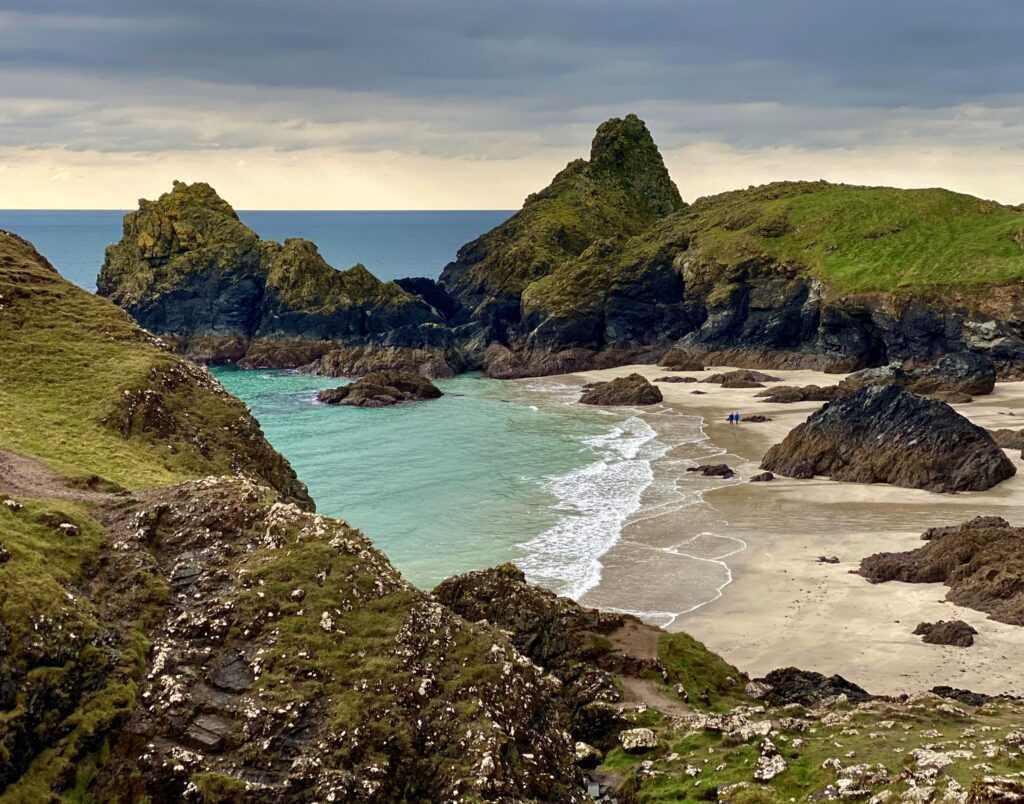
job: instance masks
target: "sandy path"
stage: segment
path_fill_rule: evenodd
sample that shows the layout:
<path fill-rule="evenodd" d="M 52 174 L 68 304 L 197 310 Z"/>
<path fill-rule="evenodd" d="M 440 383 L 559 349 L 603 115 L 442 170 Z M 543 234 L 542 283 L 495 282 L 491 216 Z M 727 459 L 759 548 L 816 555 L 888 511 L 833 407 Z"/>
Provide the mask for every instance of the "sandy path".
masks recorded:
<path fill-rule="evenodd" d="M 977 514 L 997 514 L 1024 525 L 1024 466 L 1018 454 L 1008 452 L 1020 470 L 1017 476 L 984 493 L 944 495 L 887 486 L 779 479 L 771 483 L 733 483 L 705 493 L 703 504 L 627 527 L 622 541 L 605 556 L 602 583 L 583 599 L 587 603 L 622 609 L 682 612 L 687 577 L 694 572 L 722 573 L 722 597 L 676 619 L 671 627 L 688 631 L 753 676 L 787 665 L 841 674 L 875 692 L 893 694 L 946 684 L 988 692 L 1024 693 L 1024 629 L 991 621 L 984 614 L 945 603 L 943 585 L 871 584 L 851 573 L 862 557 L 881 550 L 908 550 L 920 546 L 919 534 L 929 526 L 958 523 Z M 753 397 L 758 389 L 723 389 L 713 384 L 660 384 L 667 403 L 701 417 L 710 440 L 726 452 L 714 462 L 729 462 L 744 479 L 755 473 L 762 453 L 818 408 L 821 403 L 767 404 Z M 1024 427 L 1024 383 L 999 384 L 994 394 L 956 409 L 983 427 Z M 969 622 L 981 632 L 975 646 L 967 649 L 926 645 L 911 633 L 919 622 L 955 617 Z M 695 538 L 730 539 L 747 547 L 714 563 L 682 562 L 666 550 L 690 543 Z M 805 371 L 769 371 L 791 385 L 838 383 L 842 376 Z M 604 379 L 634 371 L 652 378 L 671 373 L 653 366 L 631 366 L 576 375 L 577 381 Z M 729 426 L 724 419 L 731 410 L 769 415 L 772 421 Z M 840 564 L 817 563 L 819 555 L 838 555 Z"/>

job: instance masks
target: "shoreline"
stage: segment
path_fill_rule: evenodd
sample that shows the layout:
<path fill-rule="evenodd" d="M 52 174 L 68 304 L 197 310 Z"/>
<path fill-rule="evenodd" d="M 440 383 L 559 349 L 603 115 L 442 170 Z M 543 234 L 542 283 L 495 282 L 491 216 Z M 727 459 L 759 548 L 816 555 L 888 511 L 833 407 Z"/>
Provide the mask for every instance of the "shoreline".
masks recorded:
<path fill-rule="evenodd" d="M 1024 521 L 1024 460 L 1008 450 L 1019 474 L 986 492 L 946 495 L 891 486 L 842 483 L 824 479 L 748 483 L 764 452 L 824 403 L 768 404 L 752 396 L 760 389 L 723 389 L 715 384 L 659 384 L 666 406 L 678 413 L 700 417 L 707 457 L 731 465 L 739 480 L 685 479 L 698 495 L 690 505 L 628 521 L 613 546 L 601 558 L 601 581 L 579 599 L 586 605 L 648 615 L 650 621 L 673 631 L 684 630 L 755 677 L 784 666 L 841 674 L 876 694 L 913 693 L 943 684 L 988 693 L 1024 694 L 1024 681 L 1014 669 L 1024 664 L 1024 629 L 990 620 L 985 613 L 945 603 L 945 584 L 870 583 L 852 572 L 872 552 L 910 550 L 921 546 L 920 535 L 928 526 L 957 524 L 978 514 L 998 514 L 1016 524 Z M 996 428 L 1024 424 L 1024 383 L 1000 383 L 993 394 L 954 408 L 979 425 Z M 911 633 L 918 622 L 961 618 L 980 631 L 973 648 L 926 645 Z M 663 375 L 703 377 L 710 372 L 671 372 L 648 364 L 579 373 L 551 379 L 578 384 L 636 372 L 651 379 Z M 778 370 L 783 384 L 836 385 L 844 376 L 808 370 Z M 773 421 L 730 425 L 724 420 L 730 410 L 768 415 Z M 695 588 L 718 586 L 709 599 L 687 607 Z M 820 555 L 838 556 L 839 564 L 818 563 Z M 659 432 L 657 412 L 642 415 Z M 713 565 L 712 577 L 694 577 Z M 746 548 L 725 550 L 728 543 Z"/>

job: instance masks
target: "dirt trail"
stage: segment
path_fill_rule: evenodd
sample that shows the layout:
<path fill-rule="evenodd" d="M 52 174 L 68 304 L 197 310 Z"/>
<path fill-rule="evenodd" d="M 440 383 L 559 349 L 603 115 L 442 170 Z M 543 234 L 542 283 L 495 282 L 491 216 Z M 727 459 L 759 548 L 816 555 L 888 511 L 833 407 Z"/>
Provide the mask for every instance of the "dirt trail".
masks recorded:
<path fill-rule="evenodd" d="M 622 674 L 623 703 L 643 703 L 660 710 L 667 715 L 677 717 L 689 714 L 693 711 L 687 704 L 661 688 L 655 680 Z M 623 626 L 609 635 L 609 639 L 623 654 L 645 660 L 658 660 L 658 639 L 663 631 L 638 621 L 627 621 Z"/>
<path fill-rule="evenodd" d="M 47 499 L 60 499 L 89 504 L 105 509 L 118 504 L 123 504 L 128 497 L 126 493 L 111 493 L 73 484 L 69 479 L 56 473 L 39 460 L 0 449 L 0 494 Z"/>

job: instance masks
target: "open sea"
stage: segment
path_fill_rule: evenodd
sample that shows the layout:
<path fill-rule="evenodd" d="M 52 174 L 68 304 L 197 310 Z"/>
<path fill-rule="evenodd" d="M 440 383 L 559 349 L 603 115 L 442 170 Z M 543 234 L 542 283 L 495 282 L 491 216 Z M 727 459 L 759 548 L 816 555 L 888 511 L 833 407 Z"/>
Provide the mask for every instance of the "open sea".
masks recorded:
<path fill-rule="evenodd" d="M 346 382 L 285 371 L 216 369 L 212 372 L 255 413 L 271 443 L 289 459 L 313 495 L 320 512 L 343 518 L 364 531 L 412 582 L 426 589 L 455 573 L 515 560 L 533 581 L 577 598 L 594 588 L 601 578 L 601 557 L 619 541 L 623 528 L 651 514 L 693 504 L 695 497 L 682 466 L 704 449 L 700 419 L 664 411 L 601 410 L 577 404 L 579 389 L 548 380 L 505 382 L 469 375 L 438 382 L 445 395 L 438 400 L 374 411 L 317 404 L 316 391 Z M 265 238 L 307 237 L 317 243 L 328 261 L 339 268 L 361 261 L 379 277 L 436 276 L 460 246 L 506 219 L 508 212 L 242 212 L 239 216 Z M 0 226 L 30 240 L 67 278 L 92 291 L 105 247 L 120 238 L 121 212 L 0 211 Z M 703 585 L 693 593 L 698 603 L 710 594 Z"/>

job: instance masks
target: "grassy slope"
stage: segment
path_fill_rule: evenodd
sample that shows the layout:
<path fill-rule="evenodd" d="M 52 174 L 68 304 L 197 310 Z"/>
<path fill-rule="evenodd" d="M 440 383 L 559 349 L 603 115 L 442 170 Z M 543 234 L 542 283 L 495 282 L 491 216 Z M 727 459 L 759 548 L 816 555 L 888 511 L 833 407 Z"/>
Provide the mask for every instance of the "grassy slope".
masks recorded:
<path fill-rule="evenodd" d="M 863 292 L 940 294 L 949 287 L 965 295 L 1024 280 L 1024 211 L 941 189 L 908 190 L 830 184 L 822 182 L 781 182 L 700 199 L 688 208 L 657 221 L 647 231 L 609 248 L 594 248 L 563 264 L 556 272 L 531 284 L 523 294 L 526 307 L 565 317 L 593 311 L 602 304 L 605 292 L 615 283 L 627 283 L 639 267 L 656 260 L 675 264 L 686 273 L 689 285 L 727 295 L 734 268 L 760 260 L 776 263 L 820 278 L 832 296 Z"/>
<path fill-rule="evenodd" d="M 127 438 L 122 431 L 127 415 L 121 406 L 125 391 L 151 388 L 155 378 L 195 370 L 159 347 L 116 306 L 63 280 L 25 241 L 0 234 L 0 410 L 0 448 L 40 458 L 63 475 L 95 474 L 128 488 L 145 488 L 208 474 L 229 474 L 265 457 L 245 422 L 246 407 L 210 380 L 183 382 L 164 392 L 164 410 L 178 421 L 177 432 L 161 437 L 140 431 L 139 422 L 132 422 Z M 202 430 L 202 444 L 194 435 Z"/>
<path fill-rule="evenodd" d="M 891 292 L 954 285 L 966 288 L 1024 280 L 1024 214 L 1018 209 L 941 189 L 904 190 L 882 187 L 862 187 L 821 183 L 781 183 L 707 198 L 692 206 L 686 224 L 701 255 L 732 265 L 750 256 L 766 254 L 783 263 L 801 265 L 826 282 L 836 293 L 872 291 Z"/>
<path fill-rule="evenodd" d="M 644 123 L 633 116 L 607 121 L 597 130 L 590 161 L 575 160 L 559 173 L 547 188 L 528 197 L 519 213 L 462 249 L 458 259 L 470 265 L 471 284 L 482 285 L 490 295 L 518 295 L 531 283 L 572 260 L 598 239 L 631 236 L 643 231 L 663 215 L 683 206 L 682 202 Z"/>

